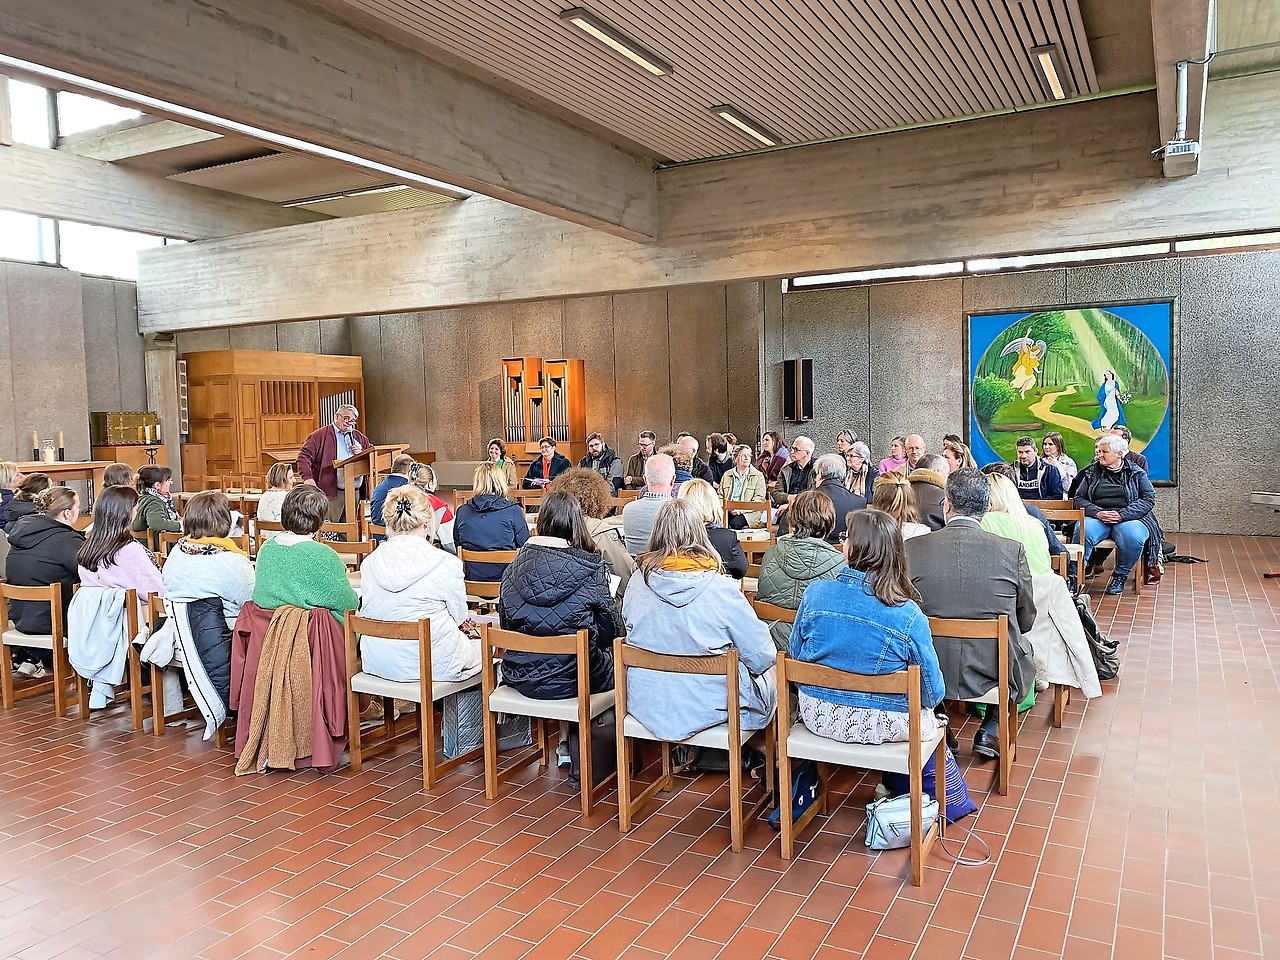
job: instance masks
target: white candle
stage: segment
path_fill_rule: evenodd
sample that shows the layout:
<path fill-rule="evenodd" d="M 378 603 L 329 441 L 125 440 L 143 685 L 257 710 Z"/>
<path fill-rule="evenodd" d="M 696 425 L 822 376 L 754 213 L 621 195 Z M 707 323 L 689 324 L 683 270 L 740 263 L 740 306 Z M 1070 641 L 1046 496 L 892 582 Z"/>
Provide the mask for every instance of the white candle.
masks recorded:
<path fill-rule="evenodd" d="M 144 429 L 144 437 L 146 442 L 150 444 L 151 438 L 151 429 L 150 425 L 146 425 Z"/>
<path fill-rule="evenodd" d="M 57 432 L 57 446 L 60 450 L 65 448 L 64 435 L 62 431 Z"/>

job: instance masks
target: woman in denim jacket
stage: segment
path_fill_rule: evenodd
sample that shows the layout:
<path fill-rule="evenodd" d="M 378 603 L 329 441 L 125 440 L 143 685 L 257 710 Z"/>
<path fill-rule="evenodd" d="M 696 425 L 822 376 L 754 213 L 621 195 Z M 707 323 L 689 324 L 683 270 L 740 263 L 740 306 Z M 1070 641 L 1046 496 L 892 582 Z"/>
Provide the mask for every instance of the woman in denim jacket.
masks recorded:
<path fill-rule="evenodd" d="M 944 698 L 944 683 L 926 617 L 915 601 L 902 539 L 896 520 L 882 511 L 870 508 L 850 514 L 845 554 L 848 565 L 834 580 L 813 581 L 804 594 L 790 638 L 790 657 L 863 675 L 882 675 L 900 671 L 913 663 L 921 667 L 922 725 L 926 732 L 939 726 L 932 709 Z M 874 744 L 909 739 L 906 695 L 856 693 L 802 685 L 798 696 L 801 719 L 814 734 L 842 742 Z"/>

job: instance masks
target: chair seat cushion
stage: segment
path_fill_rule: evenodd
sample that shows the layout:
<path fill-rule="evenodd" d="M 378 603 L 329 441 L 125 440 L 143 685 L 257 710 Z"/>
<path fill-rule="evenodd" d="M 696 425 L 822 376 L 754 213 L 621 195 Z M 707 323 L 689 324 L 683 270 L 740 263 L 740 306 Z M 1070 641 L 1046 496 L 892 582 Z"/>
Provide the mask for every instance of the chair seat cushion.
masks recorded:
<path fill-rule="evenodd" d="M 1107 538 L 1097 542 L 1094 547 L 1104 547 L 1114 549 L 1116 545 L 1113 539 Z"/>
<path fill-rule="evenodd" d="M 392 681 L 369 673 L 361 672 L 351 678 L 351 687 L 355 692 L 383 697 L 389 697 L 416 703 L 420 702 L 420 684 L 412 681 Z M 458 682 L 435 682 L 432 686 L 432 702 L 437 701 L 447 696 L 480 686 L 480 671 Z"/>
<path fill-rule="evenodd" d="M 560 700 L 539 700 L 526 697 L 507 685 L 499 685 L 490 696 L 489 707 L 492 712 L 561 720 L 573 722 L 578 720 L 578 702 L 576 698 Z M 615 697 L 614 690 L 590 695 L 589 716 L 595 718 L 614 705 Z"/>
<path fill-rule="evenodd" d="M 984 695 L 977 697 L 967 699 L 960 702 L 998 705 L 1001 701 L 998 690 L 998 686 L 992 688 Z"/>
<path fill-rule="evenodd" d="M 699 732 L 685 740 L 679 742 L 685 745 L 728 750 L 729 728 L 727 722 Z M 628 714 L 624 719 L 623 733 L 626 738 L 654 741 L 659 739 L 632 715 Z M 743 741 L 750 736 L 750 731 L 744 731 Z"/>
<path fill-rule="evenodd" d="M 1077 542 L 1072 541 L 1064 544 L 1064 547 L 1069 555 L 1074 559 L 1077 559 L 1083 555 L 1084 547 Z"/>
<path fill-rule="evenodd" d="M 53 650 L 53 635 L 28 635 L 14 629 L 11 629 L 3 632 L 3 643 L 8 646 L 16 646 L 48 650 Z"/>
<path fill-rule="evenodd" d="M 798 721 L 790 729 L 786 747 L 787 754 L 792 758 L 807 759 L 866 769 L 909 774 L 909 744 L 905 742 L 882 743 L 877 745 L 845 743 L 818 736 Z M 921 742 L 922 762 L 929 758 L 944 735 L 944 728 L 936 728 Z"/>

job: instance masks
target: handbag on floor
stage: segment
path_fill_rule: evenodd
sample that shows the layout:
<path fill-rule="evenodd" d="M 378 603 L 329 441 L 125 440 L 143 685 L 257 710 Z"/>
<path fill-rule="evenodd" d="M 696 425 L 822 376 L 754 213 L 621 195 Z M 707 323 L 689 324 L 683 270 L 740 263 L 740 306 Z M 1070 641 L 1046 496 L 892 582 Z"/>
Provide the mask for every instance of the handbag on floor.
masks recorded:
<path fill-rule="evenodd" d="M 1119 661 L 1117 652 L 1118 642 L 1109 639 L 1101 632 L 1090 610 L 1088 597 L 1083 594 L 1075 596 L 1074 601 L 1100 681 L 1113 680 L 1119 673 Z"/>
<path fill-rule="evenodd" d="M 478 689 L 470 689 L 444 698 L 442 730 L 443 750 L 445 757 L 451 759 L 476 749 L 484 743 L 483 725 L 484 715 L 482 691 Z M 530 718 L 522 716 L 511 716 L 499 724 L 499 750 L 503 751 L 532 744 Z M 424 705 L 424 709 L 431 709 L 430 705 Z"/>
<path fill-rule="evenodd" d="M 885 797 L 866 806 L 867 820 L 865 843 L 868 848 L 875 850 L 889 850 L 907 847 L 911 842 L 911 820 L 912 804 L 910 794 L 902 794 L 897 796 Z M 933 797 L 926 795 L 923 799 L 922 825 L 925 833 L 939 816 L 939 805 Z"/>
<path fill-rule="evenodd" d="M 616 712 L 611 707 L 592 720 L 590 726 L 593 787 L 597 786 L 617 770 L 616 723 Z M 571 724 L 567 747 L 570 759 L 570 779 L 575 784 L 579 783 L 580 771 L 580 744 L 578 724 Z"/>
<path fill-rule="evenodd" d="M 798 822 L 804 814 L 820 798 L 821 786 L 816 760 L 805 760 L 795 765 L 793 770 L 791 802 L 792 806 L 793 824 Z M 768 823 L 774 831 L 781 831 L 781 803 L 775 803 L 775 807 L 768 817 Z"/>

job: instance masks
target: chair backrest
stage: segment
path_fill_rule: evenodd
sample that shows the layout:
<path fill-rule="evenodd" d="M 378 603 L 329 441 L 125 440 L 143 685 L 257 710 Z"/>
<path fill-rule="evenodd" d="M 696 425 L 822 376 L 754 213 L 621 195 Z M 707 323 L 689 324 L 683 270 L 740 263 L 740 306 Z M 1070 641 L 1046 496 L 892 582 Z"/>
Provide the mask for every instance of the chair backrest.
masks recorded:
<path fill-rule="evenodd" d="M 625 637 L 618 637 L 614 643 L 615 689 L 615 708 L 620 719 L 628 713 L 626 670 L 636 668 L 669 673 L 714 676 L 723 676 L 726 681 L 726 701 L 730 744 L 741 744 L 741 724 L 739 679 L 739 655 L 737 649 L 731 647 L 725 654 L 704 656 L 689 656 L 657 653 L 627 643 Z"/>
<path fill-rule="evenodd" d="M 928 617 L 929 627 L 935 643 L 940 639 L 990 639 L 996 641 L 997 647 L 999 684 L 1007 692 L 1008 686 L 1008 617 L 1003 614 L 991 619 L 957 619 Z"/>
<path fill-rule="evenodd" d="M 84 512 L 79 515 L 72 525 L 72 528 L 82 532 L 86 529 L 93 523 L 92 512 Z"/>
<path fill-rule="evenodd" d="M 254 553 L 260 552 L 263 545 L 270 537 L 269 535 L 285 532 L 283 525 L 279 522 L 255 519 L 253 525 L 255 538 Z"/>
<path fill-rule="evenodd" d="M 506 565 L 514 561 L 519 550 L 500 550 L 482 551 L 463 548 L 458 548 L 457 554 L 464 564 L 479 562 Z M 466 592 L 470 596 L 488 599 L 496 599 L 499 595 L 500 581 L 464 580 Z"/>
<path fill-rule="evenodd" d="M 1083 550 L 1085 542 L 1084 522 L 1086 512 L 1081 508 L 1075 508 L 1073 504 L 1067 507 L 1042 507 L 1041 511 L 1047 520 L 1054 522 L 1071 522 L 1076 524 L 1074 529 L 1077 541 Z M 1058 501 L 1043 501 L 1046 502 L 1055 503 Z"/>
<path fill-rule="evenodd" d="M 1065 500 L 1053 500 L 1025 499 L 1024 503 L 1036 506 L 1042 511 L 1075 509 L 1075 505 L 1074 501 L 1069 499 Z"/>
<path fill-rule="evenodd" d="M 630 501 L 638 498 L 640 493 L 640 489 L 623 489 L 616 491 L 614 499 L 624 501 Z"/>
<path fill-rule="evenodd" d="M 153 630 L 166 615 L 164 606 L 163 597 L 158 594 L 152 593 L 147 595 L 147 601 L 143 609 L 144 616 L 150 630 Z M 134 610 L 139 606 L 135 599 Z"/>
<path fill-rule="evenodd" d="M 176 532 L 162 531 L 159 536 L 160 553 L 167 556 L 173 546 L 185 536 L 182 532 Z"/>
<path fill-rule="evenodd" d="M 430 617 L 412 621 L 388 621 L 361 616 L 352 610 L 344 613 L 344 627 L 348 682 L 361 668 L 358 646 L 358 635 L 368 634 L 376 637 L 396 640 L 417 641 L 421 675 L 429 691 L 431 682 Z"/>
<path fill-rule="evenodd" d="M 794 624 L 796 616 L 798 611 L 763 601 L 753 599 L 751 603 L 756 615 L 761 621 L 768 622 L 779 621 Z"/>
<path fill-rule="evenodd" d="M 371 541 L 348 541 L 346 542 L 329 542 L 328 545 L 334 549 L 342 559 L 347 567 L 359 570 L 363 562 L 373 551 L 377 545 Z"/>
<path fill-rule="evenodd" d="M 65 638 L 65 630 L 63 620 L 63 608 L 61 600 L 61 583 L 56 582 L 46 586 L 18 586 L 0 580 L 0 632 L 8 631 L 11 627 L 7 600 L 16 600 L 46 602 L 50 603 L 51 623 L 51 634 L 56 644 Z M 7 651 L 0 650 L 0 655 L 8 656 Z"/>
<path fill-rule="evenodd" d="M 547 491 L 541 490 L 527 490 L 513 491 L 518 500 L 526 510 L 531 506 L 536 509 L 540 504 Z"/>
<path fill-rule="evenodd" d="M 771 505 L 768 501 L 744 501 L 728 500 L 723 503 L 724 511 L 724 517 L 723 522 L 726 528 L 729 524 L 729 516 L 731 511 L 736 510 L 747 512 L 758 512 L 763 514 L 765 529 L 769 531 L 771 538 L 773 534 L 773 527 Z"/>
<path fill-rule="evenodd" d="M 455 510 L 470 499 L 476 495 L 473 489 L 458 489 L 453 492 L 454 506 Z"/>
<path fill-rule="evenodd" d="M 497 683 L 496 664 L 506 650 L 510 650 L 547 655 L 571 655 L 577 658 L 577 683 L 581 717 L 588 720 L 586 704 L 590 694 L 589 633 L 585 628 L 573 634 L 542 637 L 502 629 L 484 622 L 480 626 L 482 684 L 486 699 Z"/>
<path fill-rule="evenodd" d="M 363 518 L 363 540 L 372 540 L 374 536 L 388 537 L 387 526 L 372 523 L 371 519 L 367 518 Z"/>
<path fill-rule="evenodd" d="M 321 525 L 318 536 L 322 539 L 328 534 L 341 537 L 345 537 L 348 542 L 359 542 L 362 538 L 362 525 L 359 520 L 348 522 L 326 522 Z"/>

